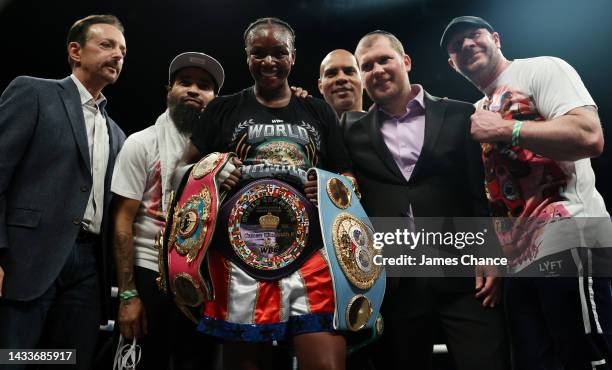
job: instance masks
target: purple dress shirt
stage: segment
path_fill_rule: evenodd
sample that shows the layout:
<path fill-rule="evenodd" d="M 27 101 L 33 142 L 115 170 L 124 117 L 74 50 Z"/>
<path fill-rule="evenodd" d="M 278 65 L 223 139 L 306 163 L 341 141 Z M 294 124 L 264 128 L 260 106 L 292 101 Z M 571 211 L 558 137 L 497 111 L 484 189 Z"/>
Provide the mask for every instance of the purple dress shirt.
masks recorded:
<path fill-rule="evenodd" d="M 413 92 L 417 92 L 416 96 L 407 103 L 405 114 L 400 117 L 396 117 L 386 112 L 382 109 L 379 109 L 381 121 L 380 129 L 384 140 L 398 167 L 401 171 L 407 181 L 409 180 L 419 157 L 423 146 L 425 129 L 425 115 L 424 94 L 422 86 L 414 83 L 411 87 Z"/>

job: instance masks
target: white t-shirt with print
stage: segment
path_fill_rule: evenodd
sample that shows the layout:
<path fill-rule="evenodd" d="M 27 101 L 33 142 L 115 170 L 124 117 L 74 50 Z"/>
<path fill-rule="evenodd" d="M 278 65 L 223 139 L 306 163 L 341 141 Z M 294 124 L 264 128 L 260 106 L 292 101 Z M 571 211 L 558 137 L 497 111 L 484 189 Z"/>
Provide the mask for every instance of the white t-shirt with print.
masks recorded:
<path fill-rule="evenodd" d="M 165 215 L 162 209 L 162 186 L 160 166 L 160 151 L 155 126 L 151 126 L 141 131 L 130 135 L 126 140 L 116 160 L 111 187 L 112 192 L 127 198 L 141 201 L 133 226 L 133 233 L 135 252 L 135 265 L 158 272 L 158 253 L 154 246 L 156 237 L 161 229 L 165 227 Z M 187 146 L 188 136 L 181 135 L 181 140 L 184 144 L 183 148 Z"/>
<path fill-rule="evenodd" d="M 491 205 L 493 215 L 504 218 L 498 223 L 497 231 L 513 270 L 518 271 L 533 261 L 550 254 L 578 246 L 590 246 L 593 233 L 584 228 L 582 222 L 591 222 L 583 218 L 609 218 L 603 199 L 595 187 L 595 176 L 588 158 L 575 161 L 556 161 L 538 155 L 522 147 L 515 147 L 508 144 L 483 144 L 483 157 L 486 174 L 487 192 Z M 597 107 L 576 71 L 566 61 L 553 57 L 537 57 L 514 60 L 491 85 L 484 89 L 486 96 L 477 103 L 477 107 L 500 113 L 505 120 L 538 121 L 551 120 L 566 114 L 574 108 L 586 106 Z M 535 222 L 517 232 L 516 221 L 520 217 L 547 222 L 547 227 L 535 227 Z"/>

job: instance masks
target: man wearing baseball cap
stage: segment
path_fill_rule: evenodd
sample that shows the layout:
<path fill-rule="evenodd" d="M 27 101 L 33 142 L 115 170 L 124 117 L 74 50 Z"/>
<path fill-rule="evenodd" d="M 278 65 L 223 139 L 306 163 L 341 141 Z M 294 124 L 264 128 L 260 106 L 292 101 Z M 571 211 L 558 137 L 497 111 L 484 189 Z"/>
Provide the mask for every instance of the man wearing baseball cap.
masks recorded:
<path fill-rule="evenodd" d="M 598 269 L 599 264 L 609 266 L 608 247 L 612 246 L 612 224 L 602 197 L 595 188 L 595 177 L 589 160 L 603 152 L 603 134 L 595 103 L 575 70 L 563 60 L 553 57 L 543 57 L 509 60 L 502 54 L 500 36 L 486 20 L 472 16 L 463 16 L 451 20 L 443 34 L 439 45 L 448 53 L 450 66 L 477 87 L 485 96 L 476 103 L 476 111 L 471 117 L 471 136 L 482 144 L 487 192 L 492 212 L 496 220 L 496 231 L 508 260 L 512 276 L 506 280 L 506 307 L 512 339 L 515 369 L 610 369 L 612 334 L 612 298 L 610 291 L 609 269 Z"/>
<path fill-rule="evenodd" d="M 195 330 L 195 325 L 181 313 L 171 299 L 160 293 L 156 285 L 156 278 L 158 274 L 158 252 L 155 246 L 155 238 L 165 225 L 165 216 L 172 187 L 172 176 L 185 148 L 189 142 L 189 138 L 201 112 L 218 93 L 224 81 L 224 70 L 217 60 L 203 53 L 195 52 L 186 52 L 175 57 L 170 64 L 167 92 L 167 109 L 152 126 L 128 137 L 117 159 L 112 181 L 111 190 L 116 196 L 114 211 L 114 247 L 116 259 L 120 300 L 118 318 L 120 332 L 127 339 L 138 338 L 142 348 L 142 369 L 167 369 L 171 360 L 173 369 L 207 369 L 213 367 L 212 354 L 213 344 Z"/>

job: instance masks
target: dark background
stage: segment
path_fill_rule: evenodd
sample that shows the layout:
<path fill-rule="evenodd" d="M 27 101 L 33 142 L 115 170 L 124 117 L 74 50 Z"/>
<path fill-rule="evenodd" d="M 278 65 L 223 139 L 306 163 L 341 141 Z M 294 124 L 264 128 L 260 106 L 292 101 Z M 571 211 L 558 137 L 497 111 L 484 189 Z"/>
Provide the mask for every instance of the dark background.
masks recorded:
<path fill-rule="evenodd" d="M 344 48 L 352 51 L 361 35 L 376 29 L 384 29 L 398 36 L 413 62 L 410 82 L 423 84 L 430 93 L 473 102 L 480 98 L 479 91 L 448 67 L 446 54 L 438 45 L 442 31 L 451 18 L 461 15 L 478 15 L 488 20 L 500 34 L 504 55 L 510 59 L 546 55 L 561 57 L 575 67 L 597 104 L 608 144 L 602 157 L 593 160 L 598 188 L 607 200 L 608 209 L 612 208 L 611 135 L 606 127 L 612 115 L 608 90 L 612 81 L 610 62 L 612 55 L 612 0 L 587 0 L 580 2 L 568 0 L 467 1 L 417 0 L 301 0 L 291 1 L 201 0 L 147 1 L 139 0 L 73 1 L 0 0 L 0 34 L 2 38 L 2 69 L 0 73 L 0 90 L 4 89 L 13 78 L 20 75 L 54 78 L 63 78 L 70 73 L 67 62 L 65 39 L 68 28 L 77 19 L 93 13 L 114 13 L 125 25 L 128 52 L 123 71 L 117 84 L 106 88 L 104 92 L 109 101 L 108 111 L 128 134 L 152 124 L 165 107 L 165 87 L 169 62 L 176 54 L 186 51 L 202 51 L 216 57 L 226 69 L 226 81 L 221 93 L 233 93 L 252 84 L 244 56 L 242 34 L 247 25 L 258 17 L 277 16 L 289 22 L 296 31 L 297 63 L 289 79 L 292 84 L 304 87 L 315 96 L 320 96 L 316 87 L 320 61 L 331 49 Z"/>

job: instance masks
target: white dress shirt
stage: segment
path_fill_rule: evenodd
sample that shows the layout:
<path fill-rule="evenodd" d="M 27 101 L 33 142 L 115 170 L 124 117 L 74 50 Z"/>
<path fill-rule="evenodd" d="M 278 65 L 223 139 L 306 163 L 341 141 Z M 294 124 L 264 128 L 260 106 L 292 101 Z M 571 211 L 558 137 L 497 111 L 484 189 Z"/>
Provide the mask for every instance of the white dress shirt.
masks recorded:
<path fill-rule="evenodd" d="M 83 225 L 86 230 L 96 234 L 100 233 L 104 204 L 104 184 L 109 155 L 110 146 L 106 117 L 102 114 L 102 110 L 106 104 L 106 99 L 102 93 L 96 101 L 75 75 L 70 75 L 78 89 L 82 106 L 86 129 L 93 183 L 88 202 L 83 219 Z"/>

